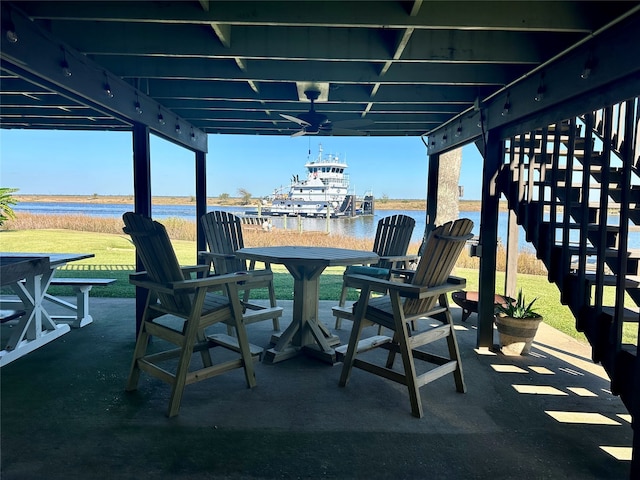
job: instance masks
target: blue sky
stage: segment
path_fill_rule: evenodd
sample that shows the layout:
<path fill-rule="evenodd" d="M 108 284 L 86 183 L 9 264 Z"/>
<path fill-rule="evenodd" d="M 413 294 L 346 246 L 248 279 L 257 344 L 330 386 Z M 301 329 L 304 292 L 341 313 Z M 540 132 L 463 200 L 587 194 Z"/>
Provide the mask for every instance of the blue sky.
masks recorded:
<path fill-rule="evenodd" d="M 210 135 L 207 159 L 207 195 L 214 198 L 224 192 L 236 197 L 239 188 L 247 189 L 255 197 L 267 196 L 277 187 L 288 184 L 292 174 L 302 175 L 311 149 L 311 157 L 316 158 L 321 143 L 325 153 L 337 154 L 347 162 L 352 186 L 359 195 L 371 189 L 376 197 L 421 199 L 426 197 L 427 156 L 425 147 L 419 137 L 343 137 L 319 136 L 287 137 Z M 97 132 L 18 130 L 0 130 L 0 186 L 19 189 L 20 194 L 83 195 L 131 195 L 133 191 L 131 134 L 124 132 Z M 194 154 L 152 135 L 151 147 L 152 196 L 190 196 L 195 195 Z M 460 185 L 464 185 L 464 200 L 480 199 L 481 181 L 481 158 L 474 145 L 464 147 Z"/>

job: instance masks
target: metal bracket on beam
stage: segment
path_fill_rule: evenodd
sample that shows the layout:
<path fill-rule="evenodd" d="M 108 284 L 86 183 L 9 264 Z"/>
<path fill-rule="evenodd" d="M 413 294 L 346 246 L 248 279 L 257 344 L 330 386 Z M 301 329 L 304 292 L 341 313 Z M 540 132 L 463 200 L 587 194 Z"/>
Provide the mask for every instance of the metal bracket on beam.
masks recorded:
<path fill-rule="evenodd" d="M 4 31 L 0 37 L 0 57 L 2 61 L 2 68 L 46 89 L 120 120 L 125 124 L 131 125 L 135 122 L 148 126 L 152 132 L 168 140 L 194 151 L 207 152 L 207 134 L 172 112 L 151 98 L 80 53 L 55 38 L 26 17 L 23 13 L 11 8 L 12 27 L 16 36 L 15 41 L 10 41 Z"/>
<path fill-rule="evenodd" d="M 629 53 L 637 50 L 638 33 L 640 29 L 640 11 L 636 12 L 617 24 L 599 32 L 587 41 L 529 73 L 517 81 L 507 86 L 499 93 L 478 104 L 479 108 L 470 108 L 442 126 L 428 132 L 428 154 L 436 154 L 456 148 L 476 140 L 489 130 L 504 128 L 544 116 L 555 109 L 557 121 L 589 111 L 603 106 L 602 94 L 616 82 L 628 80 L 630 87 L 621 92 L 618 101 L 626 98 L 635 91 L 640 95 L 640 84 L 637 80 L 640 75 L 640 57 Z M 616 92 L 607 92 L 609 97 Z M 581 102 L 572 102 L 579 97 Z"/>

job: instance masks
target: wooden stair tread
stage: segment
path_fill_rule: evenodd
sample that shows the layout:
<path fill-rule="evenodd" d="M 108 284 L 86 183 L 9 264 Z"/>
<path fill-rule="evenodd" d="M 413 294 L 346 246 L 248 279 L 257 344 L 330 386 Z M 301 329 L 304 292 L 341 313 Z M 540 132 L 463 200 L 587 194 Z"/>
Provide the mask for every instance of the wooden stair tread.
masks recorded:
<path fill-rule="evenodd" d="M 636 308 L 634 309 L 625 307 L 624 312 L 623 318 L 623 322 L 636 323 L 639 321 L 640 309 Z M 602 308 L 602 312 L 607 315 L 613 318 L 615 309 L 615 307 L 607 306 Z"/>
<path fill-rule="evenodd" d="M 586 225 L 588 231 L 598 231 L 604 227 L 608 232 L 612 232 L 616 233 L 620 231 L 620 225 L 602 225 L 595 223 L 587 223 Z M 576 230 L 581 228 L 584 224 L 573 221 L 567 225 L 570 230 Z M 543 229 L 551 226 L 551 221 L 544 221 L 540 225 Z M 556 229 L 561 230 L 565 227 L 563 222 L 556 222 L 555 227 Z"/>
<path fill-rule="evenodd" d="M 640 288 L 640 276 L 627 276 L 625 280 L 625 288 Z M 603 285 L 608 286 L 616 286 L 617 277 L 616 275 L 603 275 Z M 586 273 L 585 276 L 585 280 L 588 284 L 592 285 L 596 283 L 596 279 L 597 275 L 594 273 Z M 576 273 L 571 275 L 577 275 Z"/>
<path fill-rule="evenodd" d="M 640 250 L 632 249 L 627 249 L 627 259 L 633 259 L 640 258 Z M 612 248 L 604 248 L 604 257 L 617 257 L 618 253 L 618 249 Z M 577 255 L 580 249 L 579 245 L 571 244 L 566 247 L 569 253 Z M 599 252 L 597 248 L 593 247 L 587 247 L 586 254 L 589 256 L 597 255 Z M 561 244 L 555 244 L 555 248 L 559 249 L 564 248 Z"/>

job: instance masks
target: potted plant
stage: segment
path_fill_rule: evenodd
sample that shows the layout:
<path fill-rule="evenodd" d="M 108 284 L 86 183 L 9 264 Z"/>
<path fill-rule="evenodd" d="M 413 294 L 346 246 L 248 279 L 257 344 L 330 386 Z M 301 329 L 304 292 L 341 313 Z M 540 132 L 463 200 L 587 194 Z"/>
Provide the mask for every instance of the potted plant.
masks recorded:
<path fill-rule="evenodd" d="M 532 342 L 537 332 L 538 327 L 543 318 L 532 308 L 537 298 L 527 304 L 522 290 L 520 290 L 516 300 L 502 305 L 496 305 L 496 312 L 495 323 L 499 333 L 501 352 L 505 355 L 525 355 L 529 354 Z"/>

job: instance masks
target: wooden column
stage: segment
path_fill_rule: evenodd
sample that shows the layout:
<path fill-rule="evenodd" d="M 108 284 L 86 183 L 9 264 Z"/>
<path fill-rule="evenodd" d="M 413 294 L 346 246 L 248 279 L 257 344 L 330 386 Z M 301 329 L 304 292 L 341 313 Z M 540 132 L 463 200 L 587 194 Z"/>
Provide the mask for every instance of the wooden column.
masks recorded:
<path fill-rule="evenodd" d="M 150 148 L 149 127 L 138 123 L 134 123 L 132 134 L 133 140 L 133 172 L 134 194 L 134 212 L 151 217 L 151 187 Z M 147 291 L 139 287 L 136 287 L 136 336 L 139 331 L 141 324 L 144 307 L 146 300 Z M 136 271 L 140 271 L 144 270 L 142 263 L 137 254 L 136 256 Z"/>
<path fill-rule="evenodd" d="M 195 154 L 195 163 L 196 215 L 196 245 L 197 251 L 202 251 L 206 250 L 206 240 L 199 220 L 207 211 L 207 199 L 206 176 L 206 152 L 196 151 Z"/>
<path fill-rule="evenodd" d="M 133 168 L 134 196 L 134 212 L 151 217 L 151 190 L 150 167 L 150 149 L 149 128 L 141 124 L 134 124 L 133 131 Z"/>
<path fill-rule="evenodd" d="M 438 182 L 440 162 L 440 157 L 439 153 L 434 155 L 429 155 L 428 160 L 427 193 L 425 230 L 423 238 L 426 238 L 431 231 L 436 227 L 438 189 Z"/>
<path fill-rule="evenodd" d="M 495 131 L 490 131 L 487 135 L 482 181 L 482 200 L 480 234 L 480 243 L 479 302 L 477 342 L 477 348 L 493 347 L 494 298 L 496 286 L 496 277 L 497 255 L 496 249 L 498 237 L 499 194 L 496 187 L 496 178 L 502 161 L 503 143 Z"/>

